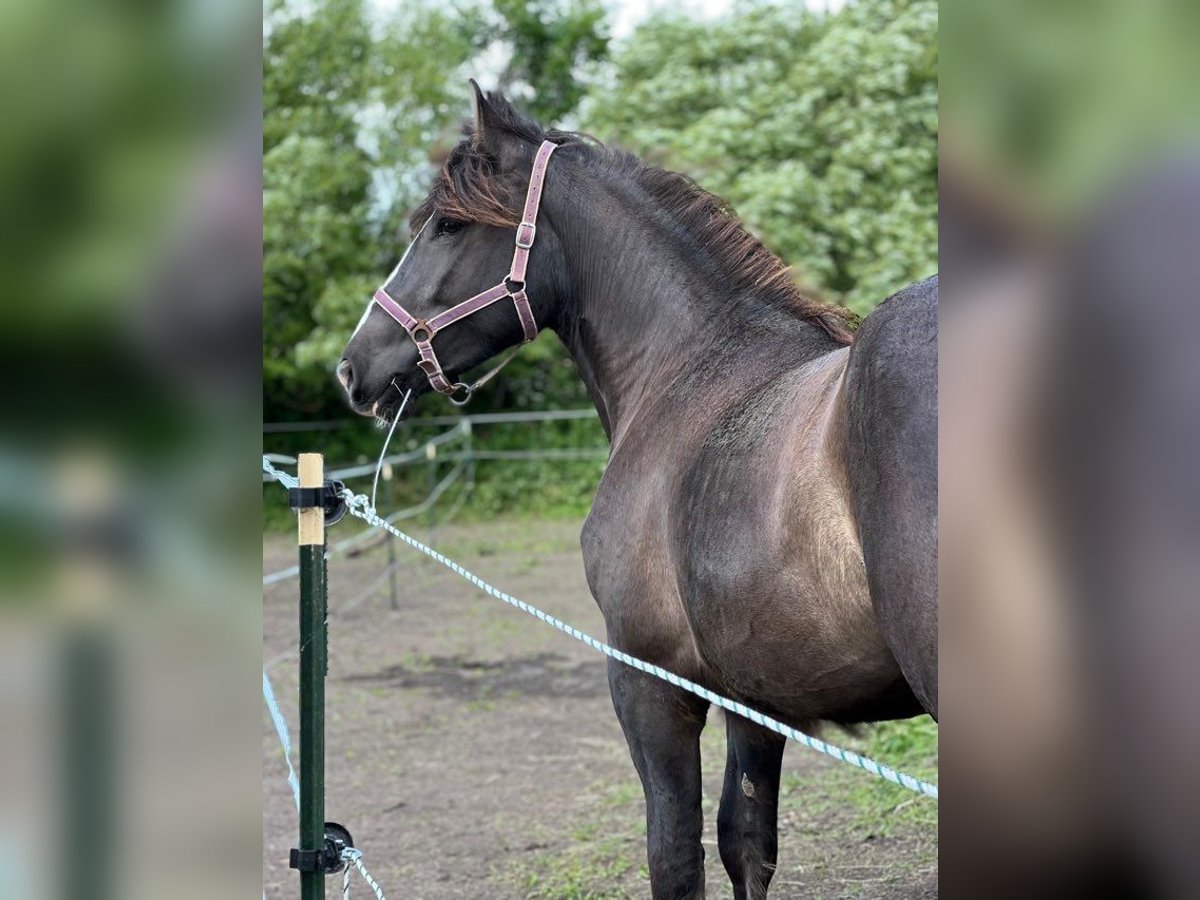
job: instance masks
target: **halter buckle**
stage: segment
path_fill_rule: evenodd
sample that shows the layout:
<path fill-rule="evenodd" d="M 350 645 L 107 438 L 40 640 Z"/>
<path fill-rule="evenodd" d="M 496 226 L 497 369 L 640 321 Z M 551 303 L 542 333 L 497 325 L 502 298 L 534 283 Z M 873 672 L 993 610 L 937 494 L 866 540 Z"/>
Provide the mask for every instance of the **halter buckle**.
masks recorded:
<path fill-rule="evenodd" d="M 518 227 L 516 233 L 516 247 L 523 249 L 530 249 L 534 242 L 536 234 L 536 224 L 522 221 Z M 526 240 L 523 240 L 523 229 L 528 229 L 528 236 Z"/>

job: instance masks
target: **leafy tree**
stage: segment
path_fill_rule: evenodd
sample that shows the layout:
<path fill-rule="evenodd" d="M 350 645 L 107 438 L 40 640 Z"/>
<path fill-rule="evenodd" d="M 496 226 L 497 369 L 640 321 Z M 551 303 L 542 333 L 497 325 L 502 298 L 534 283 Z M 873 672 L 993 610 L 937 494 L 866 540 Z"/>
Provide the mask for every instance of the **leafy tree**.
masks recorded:
<path fill-rule="evenodd" d="M 264 45 L 264 372 L 268 418 L 343 414 L 345 405 L 329 373 L 382 272 L 388 271 L 407 243 L 406 215 L 424 194 L 438 162 L 458 138 L 459 126 L 469 107 L 466 80 L 473 55 L 499 46 L 509 57 L 500 84 L 529 99 L 529 109 L 551 122 L 569 114 L 586 91 L 587 79 L 608 48 L 603 9 L 597 2 L 563 3 L 552 0 L 503 0 L 451 10 L 429 5 L 405 8 L 394 21 L 372 22 L 362 0 L 321 0 L 303 11 L 279 1 L 270 9 Z M 494 404 L 531 406 L 583 401 L 583 394 L 551 336 L 521 356 L 489 400 Z"/>
<path fill-rule="evenodd" d="M 445 134 L 452 110 L 451 95 L 462 93 L 458 68 L 470 53 L 471 39 L 458 21 L 435 9 L 422 9 L 380 27 L 369 19 L 363 0 L 322 0 L 304 13 L 280 2 L 270 10 L 264 44 L 264 358 L 265 416 L 284 418 L 343 410 L 330 374 L 341 342 L 361 313 L 372 279 L 403 244 L 397 241 L 399 223 L 422 189 L 414 175 L 428 170 L 428 147 Z"/>
<path fill-rule="evenodd" d="M 598 63 L 606 58 L 609 40 L 604 7 L 598 0 L 493 0 L 493 8 L 498 21 L 497 38 L 510 49 L 511 54 L 499 84 L 528 112 L 541 122 L 558 124 L 575 111 L 587 88 L 587 79 Z"/>
<path fill-rule="evenodd" d="M 935 0 L 860 0 L 827 17 L 811 14 L 799 2 L 745 7 L 713 25 L 674 15 L 657 16 L 638 30 L 615 61 L 614 84 L 593 94 L 584 112 L 588 129 L 669 167 L 685 171 L 736 207 L 748 224 L 785 260 L 795 266 L 800 283 L 863 314 L 896 289 L 937 269 L 937 6 Z"/>

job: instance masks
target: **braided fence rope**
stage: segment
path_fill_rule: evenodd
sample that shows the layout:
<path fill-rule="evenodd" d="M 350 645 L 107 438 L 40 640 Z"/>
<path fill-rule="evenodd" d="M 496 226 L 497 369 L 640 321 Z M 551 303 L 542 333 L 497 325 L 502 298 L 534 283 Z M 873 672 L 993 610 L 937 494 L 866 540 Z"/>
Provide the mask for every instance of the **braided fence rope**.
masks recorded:
<path fill-rule="evenodd" d="M 371 876 L 362 860 L 362 854 L 360 850 L 351 847 L 343 849 L 341 857 L 347 864 L 343 878 L 343 900 L 349 900 L 349 882 L 350 864 L 352 863 L 374 893 L 378 900 L 385 900 L 384 894 L 378 882 Z"/>
<path fill-rule="evenodd" d="M 263 673 L 263 689 L 264 699 L 270 712 L 288 769 L 288 780 L 298 812 L 300 808 L 299 782 L 291 760 L 291 744 L 288 724 L 275 698 L 274 691 L 265 669 Z M 356 869 L 371 888 L 378 900 L 386 900 L 381 887 L 368 871 L 362 861 L 362 854 L 359 849 L 351 847 L 342 849 L 341 858 L 346 864 L 343 871 L 342 896 L 344 900 L 349 900 L 350 892 L 351 863 Z"/>
<path fill-rule="evenodd" d="M 278 705 L 271 682 L 268 676 L 266 666 L 263 670 L 263 693 L 264 699 L 276 730 L 288 771 L 287 779 L 291 789 L 297 811 L 300 809 L 300 794 L 299 781 L 292 762 L 291 742 L 288 724 Z"/>
<path fill-rule="evenodd" d="M 386 520 L 392 523 L 421 515 L 433 508 L 445 493 L 467 470 L 467 457 L 462 456 L 456 464 L 432 489 L 425 499 L 415 505 L 398 510 L 388 515 Z M 372 527 L 330 546 L 325 555 L 327 561 L 335 556 L 359 546 L 378 533 L 378 529 Z M 300 569 L 298 564 L 263 576 L 263 587 L 278 583 L 298 576 Z M 452 509 L 444 518 L 449 519 L 461 506 L 461 502 L 465 497 L 464 493 Z M 271 480 L 270 476 L 264 469 L 264 479 Z M 275 462 L 280 461 L 267 455 L 268 461 Z M 271 467 L 275 475 L 284 475 L 276 470 Z"/>
<path fill-rule="evenodd" d="M 698 684 L 608 645 L 539 609 L 493 586 L 452 560 L 413 537 L 401 531 L 376 514 L 367 497 L 344 489 L 342 495 L 351 514 L 377 527 L 385 529 L 407 544 L 455 573 L 486 593 L 544 622 L 557 630 L 630 667 L 664 681 L 811 749 L 930 798 L 938 799 L 938 786 L 911 776 L 857 753 L 836 746 L 795 729 L 741 703 L 718 694 Z M 270 462 L 263 459 L 264 472 L 271 474 L 275 471 Z"/>

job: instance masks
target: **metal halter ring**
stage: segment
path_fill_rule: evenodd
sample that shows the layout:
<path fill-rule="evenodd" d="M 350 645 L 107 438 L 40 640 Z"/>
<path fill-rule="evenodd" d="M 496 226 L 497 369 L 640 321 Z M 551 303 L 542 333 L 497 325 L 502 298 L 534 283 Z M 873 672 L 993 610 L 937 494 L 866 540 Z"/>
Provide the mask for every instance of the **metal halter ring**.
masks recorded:
<path fill-rule="evenodd" d="M 471 386 L 461 382 L 457 382 L 452 387 L 452 392 L 446 395 L 448 400 L 454 405 L 460 407 L 464 406 L 470 401 L 473 391 Z M 460 390 L 464 392 L 461 400 L 456 396 Z"/>

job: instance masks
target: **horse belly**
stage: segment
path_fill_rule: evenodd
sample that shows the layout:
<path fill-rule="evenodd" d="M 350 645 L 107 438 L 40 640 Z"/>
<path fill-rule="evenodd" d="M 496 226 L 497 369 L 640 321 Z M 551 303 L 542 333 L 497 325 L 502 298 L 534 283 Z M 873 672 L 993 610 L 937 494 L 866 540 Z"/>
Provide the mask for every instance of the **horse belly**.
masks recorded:
<path fill-rule="evenodd" d="M 808 554 L 775 572 L 745 571 L 720 591 L 694 593 L 689 602 L 695 638 L 703 658 L 726 690 L 743 700 L 797 721 L 828 717 L 866 703 L 889 689 L 901 674 L 875 620 L 860 559 L 816 560 Z"/>

